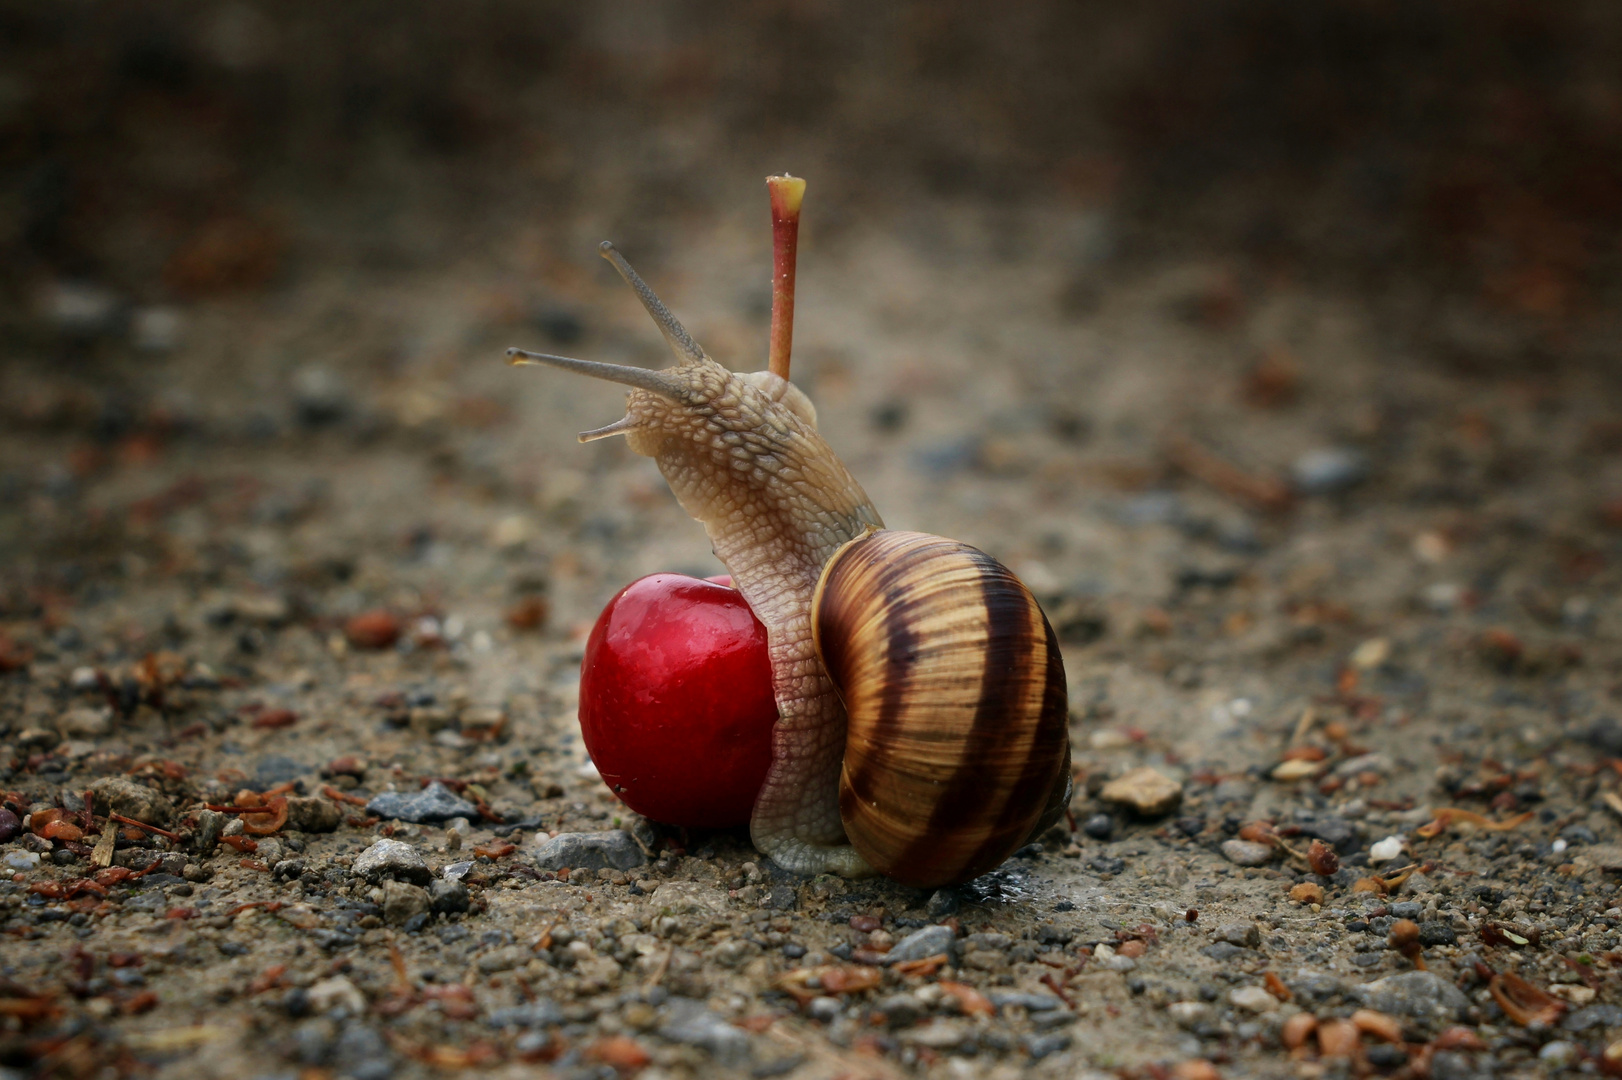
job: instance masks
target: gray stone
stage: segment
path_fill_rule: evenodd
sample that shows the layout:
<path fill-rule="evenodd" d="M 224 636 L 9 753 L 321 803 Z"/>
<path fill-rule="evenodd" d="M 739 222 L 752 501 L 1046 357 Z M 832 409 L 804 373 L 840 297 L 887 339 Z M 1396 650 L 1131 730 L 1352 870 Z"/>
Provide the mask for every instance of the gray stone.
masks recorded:
<path fill-rule="evenodd" d="M 479 811 L 474 804 L 457 796 L 437 780 L 415 793 L 387 792 L 375 796 L 367 805 L 368 813 L 387 819 L 401 820 L 419 824 L 441 823 L 457 817 L 476 818 Z"/>
<path fill-rule="evenodd" d="M 444 914 L 468 911 L 470 906 L 470 895 L 466 885 L 459 880 L 436 879 L 429 887 L 429 895 L 432 909 L 435 913 Z"/>
<path fill-rule="evenodd" d="M 1291 476 L 1295 488 L 1303 494 L 1331 494 L 1353 487 L 1367 477 L 1369 469 L 1368 457 L 1357 449 L 1344 447 L 1325 447 L 1306 451 L 1291 464 Z"/>
<path fill-rule="evenodd" d="M 1299 1004 L 1306 1006 L 1323 1004 L 1341 995 L 1344 991 L 1344 986 L 1340 981 L 1332 976 L 1318 972 L 1302 971 L 1296 978 L 1286 980 L 1286 985 L 1296 997 Z"/>
<path fill-rule="evenodd" d="M 1588 847 L 1580 854 L 1594 864 L 1607 871 L 1613 871 L 1622 870 L 1622 844 L 1596 844 Z"/>
<path fill-rule="evenodd" d="M 891 1027 L 905 1027 L 915 1023 L 927 1013 L 927 1007 L 920 1000 L 910 993 L 898 993 L 880 1000 L 874 1006 L 876 1012 L 883 1016 Z"/>
<path fill-rule="evenodd" d="M 540 869 L 556 870 L 567 868 L 574 870 L 591 870 L 604 869 L 629 870 L 645 864 L 646 858 L 629 833 L 623 830 L 611 830 L 598 833 L 561 833 L 540 845 L 534 856 L 535 863 Z"/>
<path fill-rule="evenodd" d="M 295 1028 L 293 1035 L 293 1056 L 302 1064 L 308 1066 L 318 1066 L 325 1063 L 331 1054 L 334 1041 L 334 1024 L 325 1018 L 313 1018 L 303 1022 Z"/>
<path fill-rule="evenodd" d="M 1456 944 L 1458 936 L 1453 927 L 1446 921 L 1438 919 L 1420 923 L 1419 941 L 1422 946 L 1429 947 Z"/>
<path fill-rule="evenodd" d="M 194 850 L 202 855 L 210 855 L 217 845 L 223 829 L 228 822 L 228 815 L 205 809 L 199 813 L 197 830 L 194 834 Z"/>
<path fill-rule="evenodd" d="M 382 906 L 384 920 L 391 925 L 402 925 L 413 917 L 429 910 L 430 902 L 427 890 L 418 886 L 391 879 L 382 883 L 384 897 Z"/>
<path fill-rule="evenodd" d="M 96 813 L 104 815 L 111 811 L 145 823 L 162 827 L 169 825 L 173 818 L 173 808 L 164 795 L 152 789 L 120 775 L 97 780 L 90 788 Z"/>
<path fill-rule="evenodd" d="M 1056 1009 L 1062 1004 L 1054 995 L 1013 991 L 993 991 L 988 995 L 992 1003 L 1000 1009 L 1011 1007 L 1022 1007 L 1028 1012 L 1041 1012 Z"/>
<path fill-rule="evenodd" d="M 392 1055 L 382 1036 L 375 1030 L 359 1022 L 352 1022 L 345 1025 L 332 1050 L 333 1061 L 341 1072 L 354 1077 L 375 1064 L 382 1064 L 387 1068 Z M 369 1070 L 366 1075 L 387 1075 L 387 1073 L 378 1074 Z"/>
<path fill-rule="evenodd" d="M 950 955 L 954 942 L 954 932 L 947 926 L 930 926 L 913 932 L 897 942 L 886 956 L 886 962 L 891 963 L 919 960 L 944 953 Z"/>
<path fill-rule="evenodd" d="M 1259 986 L 1247 986 L 1237 988 L 1230 992 L 1229 1000 L 1236 1007 L 1254 1013 L 1273 1012 L 1278 1010 L 1279 1002 L 1266 988 Z"/>
<path fill-rule="evenodd" d="M 1029 1015 L 1028 1021 L 1035 1030 L 1044 1031 L 1052 1028 L 1065 1026 L 1074 1023 L 1078 1018 L 1076 1013 L 1068 1009 L 1056 1009 L 1052 1010 L 1034 1012 Z"/>
<path fill-rule="evenodd" d="M 1611 1028 L 1622 1026 L 1622 1008 L 1608 1004 L 1594 1004 L 1571 1012 L 1561 1021 L 1561 1027 L 1566 1031 L 1579 1032 L 1598 1027 Z"/>
<path fill-rule="evenodd" d="M 666 1021 L 659 1029 L 660 1036 L 671 1041 L 697 1046 L 708 1051 L 719 1065 L 726 1067 L 737 1067 L 746 1063 L 750 1055 L 749 1037 L 698 1001 L 678 997 L 670 1002 Z"/>
<path fill-rule="evenodd" d="M 112 715 L 110 707 L 79 707 L 68 710 L 56 719 L 56 727 L 60 734 L 66 738 L 94 739 L 104 737 L 112 731 Z"/>
<path fill-rule="evenodd" d="M 514 969 L 524 963 L 529 958 L 524 948 L 514 945 L 494 949 L 480 956 L 477 962 L 478 970 L 487 975 Z"/>
<path fill-rule="evenodd" d="M 996 951 L 1006 951 L 1012 944 L 1012 938 L 1005 934 L 997 932 L 981 932 L 968 935 L 964 942 L 966 948 L 981 949 Z"/>
<path fill-rule="evenodd" d="M 409 844 L 389 838 L 381 838 L 356 857 L 352 869 L 353 873 L 375 884 L 387 878 L 405 881 L 426 887 L 434 878 L 421 854 Z"/>
<path fill-rule="evenodd" d="M 1342 818 L 1331 816 L 1309 818 L 1298 823 L 1303 835 L 1321 840 L 1344 855 L 1353 853 L 1359 846 L 1359 836 L 1356 826 Z"/>
<path fill-rule="evenodd" d="M 1068 1049 L 1073 1039 L 1068 1033 L 1050 1033 L 1041 1035 L 1032 1034 L 1023 1036 L 1021 1042 L 1033 1061 L 1039 1060 L 1054 1053 Z"/>
<path fill-rule="evenodd" d="M 1236 959 L 1254 959 L 1257 955 L 1254 951 L 1226 942 L 1216 942 L 1199 950 L 1201 954 L 1219 962 L 1226 962 Z"/>
<path fill-rule="evenodd" d="M 843 1008 L 838 998 L 827 996 L 816 996 L 807 1005 L 807 1014 L 811 1019 L 825 1023 L 831 1022 L 839 1017 Z"/>
<path fill-rule="evenodd" d="M 1432 1056 L 1430 1076 L 1432 1080 L 1490 1080 L 1496 1073 L 1485 1061 L 1479 1068 L 1472 1055 L 1455 1051 L 1438 1051 Z"/>
<path fill-rule="evenodd" d="M 272 865 L 272 877 L 279 881 L 291 881 L 296 880 L 302 876 L 306 868 L 305 860 L 301 858 L 285 858 Z"/>
<path fill-rule="evenodd" d="M 493 1028 L 516 1027 L 533 1028 L 558 1026 L 564 1023 L 565 1019 L 561 1006 L 552 1000 L 542 998 L 522 1005 L 494 1010 L 487 1018 L 487 1023 Z"/>
<path fill-rule="evenodd" d="M 1614 716 L 1597 719 L 1584 736 L 1590 744 L 1612 756 L 1622 756 L 1622 725 Z"/>
<path fill-rule="evenodd" d="M 315 833 L 336 831 L 342 820 L 342 815 L 337 805 L 329 800 L 322 798 L 289 796 L 287 800 L 288 816 L 285 829 L 298 832 Z"/>
<path fill-rule="evenodd" d="M 1390 976 L 1362 986 L 1352 987 L 1351 994 L 1364 1005 L 1377 1011 L 1434 1023 L 1461 1021 L 1470 1006 L 1467 997 L 1453 984 L 1429 971 L 1410 971 Z"/>
<path fill-rule="evenodd" d="M 1231 838 L 1220 845 L 1222 853 L 1230 862 L 1243 867 L 1257 867 L 1265 865 L 1274 858 L 1274 850 L 1271 845 Z"/>
<path fill-rule="evenodd" d="M 944 918 L 956 914 L 962 905 L 962 893 L 954 887 L 948 886 L 936 890 L 930 897 L 926 906 L 926 911 L 930 918 Z"/>
<path fill-rule="evenodd" d="M 1259 948 L 1261 941 L 1259 930 L 1253 922 L 1231 922 L 1217 927 L 1214 933 L 1216 940 L 1248 948 Z"/>

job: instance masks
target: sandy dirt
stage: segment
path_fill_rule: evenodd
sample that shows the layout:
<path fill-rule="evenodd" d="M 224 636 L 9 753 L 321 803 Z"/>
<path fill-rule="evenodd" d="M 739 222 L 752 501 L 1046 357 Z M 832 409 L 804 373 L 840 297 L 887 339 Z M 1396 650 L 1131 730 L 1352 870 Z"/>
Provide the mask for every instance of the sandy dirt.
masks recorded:
<path fill-rule="evenodd" d="M 593 247 L 612 237 L 712 355 L 740 371 L 763 366 L 771 245 L 756 153 L 726 153 L 726 128 L 694 122 L 638 158 L 507 145 L 495 159 L 530 169 L 471 190 L 436 175 L 374 216 L 292 184 L 269 274 L 193 251 L 189 273 L 232 280 L 167 301 L 126 282 L 101 307 L 80 276 L 37 272 L 7 298 L 0 404 L 0 784 L 11 818 L 0 817 L 0 1076 L 425 1077 L 468 1068 L 494 1075 L 879 1077 L 1540 1076 L 1619 1069 L 1622 830 L 1622 432 L 1608 315 L 1550 317 L 1535 292 L 1468 303 L 1406 264 L 1387 280 L 1307 273 L 1180 235 L 1120 199 L 917 187 L 877 201 L 825 142 L 799 142 L 808 178 L 794 367 L 822 430 L 891 525 L 961 538 L 1006 561 L 1039 596 L 1064 645 L 1077 789 L 1067 821 L 985 878 L 942 892 L 778 871 L 739 832 L 687 832 L 640 820 L 606 790 L 581 749 L 576 719 L 581 651 L 595 615 L 620 586 L 651 571 L 723 572 L 652 466 L 615 439 L 579 446 L 574 434 L 620 416 L 620 390 L 503 363 L 509 344 L 650 367 L 669 362 L 654 328 Z M 626 867 L 562 872 L 536 861 L 552 835 L 619 831 Z M 451 819 L 417 825 L 366 804 L 440 781 Z M 1105 787 L 1145 767 L 1177 787 L 1172 804 L 1137 814 Z M 288 823 L 261 837 L 217 830 L 265 795 L 292 799 Z M 887 954 L 950 927 L 942 960 L 896 965 Z M 570 178 L 556 207 L 523 187 L 552 167 Z M 368 873 L 386 839 L 410 849 Z M 108 809 L 164 830 L 114 824 Z"/>

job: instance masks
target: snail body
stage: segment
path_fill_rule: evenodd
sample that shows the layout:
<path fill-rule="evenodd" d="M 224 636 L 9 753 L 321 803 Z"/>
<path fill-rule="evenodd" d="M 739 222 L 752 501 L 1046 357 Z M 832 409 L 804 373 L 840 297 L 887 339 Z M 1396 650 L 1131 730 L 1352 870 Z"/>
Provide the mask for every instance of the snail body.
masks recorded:
<path fill-rule="evenodd" d="M 1062 815 L 1071 790 L 1064 673 L 1052 632 L 1030 592 L 1001 564 L 963 543 L 885 529 L 869 498 L 819 434 L 811 401 L 776 370 L 733 373 L 706 355 L 611 245 L 601 251 L 635 290 L 678 357 L 677 366 L 659 371 L 509 350 L 515 362 L 555 366 L 629 386 L 624 418 L 580 437 L 582 442 L 623 433 L 633 451 L 653 458 L 685 511 L 703 524 L 733 583 L 765 627 L 777 706 L 772 762 L 751 814 L 751 836 L 755 846 L 787 870 L 860 876 L 877 871 L 918 886 L 948 885 L 988 871 Z"/>

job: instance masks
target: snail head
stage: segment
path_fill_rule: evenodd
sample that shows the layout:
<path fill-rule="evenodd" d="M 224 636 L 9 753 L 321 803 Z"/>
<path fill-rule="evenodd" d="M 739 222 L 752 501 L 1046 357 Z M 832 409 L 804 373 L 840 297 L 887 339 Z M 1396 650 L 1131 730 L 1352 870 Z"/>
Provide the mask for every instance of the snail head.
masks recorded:
<path fill-rule="evenodd" d="M 669 439 L 721 445 L 733 442 L 727 433 L 777 431 L 794 425 L 780 416 L 774 421 L 764 414 L 780 409 L 814 430 L 817 418 L 810 400 L 784 377 L 769 371 L 734 373 L 710 358 L 611 242 L 604 241 L 598 250 L 635 292 L 678 359 L 674 367 L 656 370 L 508 348 L 510 364 L 551 366 L 631 387 L 624 418 L 578 435 L 582 444 L 615 435 L 626 435 L 634 452 L 659 459 L 670 451 Z"/>

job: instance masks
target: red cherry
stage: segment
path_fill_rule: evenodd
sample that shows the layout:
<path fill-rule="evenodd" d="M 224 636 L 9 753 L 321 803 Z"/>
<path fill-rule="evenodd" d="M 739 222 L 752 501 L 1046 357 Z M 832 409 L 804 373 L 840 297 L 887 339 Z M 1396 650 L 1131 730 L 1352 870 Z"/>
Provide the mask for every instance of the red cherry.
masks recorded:
<path fill-rule="evenodd" d="M 626 587 L 606 605 L 587 642 L 582 669 L 579 715 L 585 746 L 607 785 L 633 810 L 655 821 L 690 827 L 727 827 L 746 823 L 770 762 L 773 725 L 777 719 L 765 630 L 736 589 L 668 572 L 644 577 Z"/>

